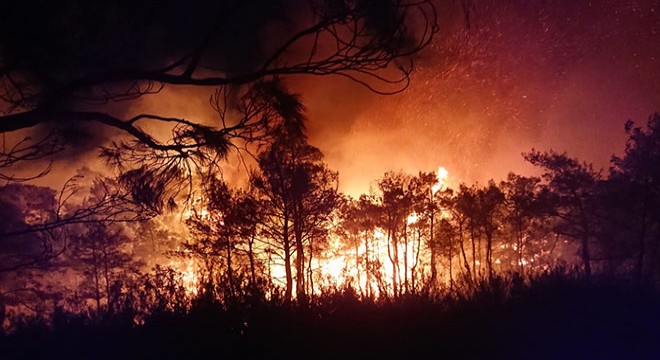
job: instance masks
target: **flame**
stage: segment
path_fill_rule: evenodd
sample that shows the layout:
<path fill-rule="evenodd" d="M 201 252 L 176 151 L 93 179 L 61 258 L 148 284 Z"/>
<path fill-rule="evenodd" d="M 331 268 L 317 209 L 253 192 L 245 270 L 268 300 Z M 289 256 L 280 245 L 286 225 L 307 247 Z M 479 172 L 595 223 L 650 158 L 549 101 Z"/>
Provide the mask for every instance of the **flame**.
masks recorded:
<path fill-rule="evenodd" d="M 188 295 L 195 296 L 198 294 L 199 282 L 200 280 L 197 274 L 197 272 L 193 263 L 191 260 L 187 260 L 185 267 L 183 272 L 182 270 L 182 275 L 183 285 Z"/>
<path fill-rule="evenodd" d="M 199 219 L 204 220 L 209 219 L 211 214 L 210 213 L 206 207 L 202 207 L 202 208 L 198 210 L 191 208 L 189 208 L 185 210 L 183 215 L 186 220 L 191 218 L 194 216 L 198 217 Z"/>
<path fill-rule="evenodd" d="M 392 277 L 395 266 L 392 262 L 388 248 L 392 251 L 386 231 L 377 226 L 369 236 L 363 236 L 368 238 L 369 244 L 365 244 L 363 238 L 358 245 L 350 247 L 345 240 L 335 235 L 329 238 L 328 246 L 319 256 L 315 256 L 312 262 L 312 270 L 315 278 L 312 291 L 319 292 L 326 286 L 342 286 L 348 284 L 362 290 L 369 289 L 374 295 L 378 295 L 381 290 L 391 291 L 393 287 L 393 281 Z M 397 248 L 399 255 L 397 265 L 397 277 L 401 279 L 412 277 L 411 263 L 419 263 L 415 271 L 418 277 L 420 273 L 428 271 L 430 265 L 427 252 L 423 243 L 418 257 L 417 242 L 424 240 L 418 239 L 411 231 L 409 235 L 407 248 L 403 241 L 399 241 Z M 171 263 L 171 266 L 180 270 L 182 274 L 185 287 L 189 295 L 196 295 L 200 280 L 194 262 L 189 259 L 182 259 Z M 202 203 L 201 198 L 189 209 L 184 212 L 184 217 L 188 219 L 194 216 L 201 220 L 211 222 L 216 226 L 224 226 L 222 214 L 209 211 Z M 265 255 L 262 260 L 267 264 L 269 277 L 274 284 L 282 286 L 285 284 L 285 267 L 281 260 L 276 257 Z M 431 189 L 433 194 L 446 188 L 447 184 L 448 172 L 446 168 L 439 166 L 436 173 L 436 182 Z M 420 214 L 413 212 L 406 217 L 407 225 L 418 224 L 422 219 Z M 444 216 L 443 212 L 439 212 L 438 216 Z M 369 262 L 364 261 L 368 255 Z"/>
<path fill-rule="evenodd" d="M 398 260 L 393 260 L 393 244 L 389 234 L 381 227 L 374 228 L 371 233 L 364 233 L 351 243 L 337 235 L 330 235 L 327 247 L 312 259 L 311 268 L 314 283 L 309 290 L 316 294 L 328 287 L 350 285 L 360 292 L 377 296 L 382 292 L 392 292 L 394 288 L 394 277 L 396 277 L 398 291 L 404 291 L 404 283 L 407 278 L 409 287 L 421 285 L 409 283 L 414 279 L 428 278 L 431 271 L 430 253 L 426 239 L 420 232 L 424 226 L 430 226 L 431 222 L 422 217 L 429 215 L 412 212 L 405 217 L 407 225 L 415 225 L 407 228 L 406 238 L 401 233 L 396 234 L 398 240 L 397 244 Z M 282 259 L 276 256 L 266 248 L 261 248 L 257 255 L 267 266 L 267 273 L 273 284 L 283 287 L 286 283 L 286 270 Z M 191 295 L 196 295 L 200 280 L 193 260 L 183 260 L 171 265 L 181 271 L 186 290 Z M 201 205 L 186 211 L 185 216 L 189 218 L 195 216 L 216 226 L 224 226 L 222 213 L 210 211 Z M 448 170 L 440 165 L 436 173 L 436 183 L 430 188 L 433 194 L 447 188 Z M 507 261 L 496 257 L 493 262 L 499 266 L 529 265 L 534 262 L 535 258 L 526 258 Z M 433 216 L 443 218 L 451 217 L 447 209 L 439 209 Z M 517 250 L 517 244 L 500 244 L 499 249 L 504 250 L 508 249 Z M 292 285 L 295 289 L 295 269 L 291 269 L 294 277 Z M 476 266 L 482 266 L 482 262 L 475 259 Z M 450 281 L 446 274 L 441 274 L 446 281 Z"/>
<path fill-rule="evenodd" d="M 169 265 L 170 268 L 175 269 L 181 274 L 181 278 L 185 291 L 188 296 L 197 296 L 200 283 L 200 279 L 198 273 L 198 268 L 196 263 L 194 259 L 175 258 L 170 260 Z"/>
<path fill-rule="evenodd" d="M 434 194 L 441 190 L 444 190 L 448 176 L 448 171 L 445 167 L 439 166 L 436 175 L 437 182 L 436 184 L 432 186 L 432 193 Z"/>
<path fill-rule="evenodd" d="M 417 223 L 418 219 L 419 221 L 419 215 L 418 217 L 417 213 L 413 212 L 407 218 L 407 224 L 409 225 Z"/>

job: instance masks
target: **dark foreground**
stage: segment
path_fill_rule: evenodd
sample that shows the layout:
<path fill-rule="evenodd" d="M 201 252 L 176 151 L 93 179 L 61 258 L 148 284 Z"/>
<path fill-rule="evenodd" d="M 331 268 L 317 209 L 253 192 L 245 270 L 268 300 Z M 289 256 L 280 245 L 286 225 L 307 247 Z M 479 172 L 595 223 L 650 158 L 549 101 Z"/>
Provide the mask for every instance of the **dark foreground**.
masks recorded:
<path fill-rule="evenodd" d="M 483 285 L 468 297 L 409 296 L 393 301 L 359 301 L 352 291 L 339 291 L 321 296 L 308 306 L 302 307 L 273 302 L 242 302 L 229 308 L 213 301 L 201 299 L 186 313 L 162 313 L 148 318 L 143 326 L 135 326 L 128 315 L 116 315 L 100 321 L 68 314 L 60 314 L 52 330 L 36 323 L 26 325 L 16 333 L 2 337 L 0 359 L 241 359 L 248 358 L 271 359 L 275 358 L 304 359 L 330 358 L 339 359 L 406 359 L 419 357 L 437 359 L 660 359 L 660 298 L 655 292 L 617 283 L 547 278 L 517 289 L 507 284 Z"/>

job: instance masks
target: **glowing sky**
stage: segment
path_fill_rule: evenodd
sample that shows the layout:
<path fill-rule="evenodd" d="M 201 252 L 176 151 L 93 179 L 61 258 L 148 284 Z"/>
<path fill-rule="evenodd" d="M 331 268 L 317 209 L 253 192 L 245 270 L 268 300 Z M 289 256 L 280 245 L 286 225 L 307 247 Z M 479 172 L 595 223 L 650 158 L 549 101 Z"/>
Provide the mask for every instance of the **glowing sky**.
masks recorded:
<path fill-rule="evenodd" d="M 404 93 L 388 97 L 377 96 L 344 80 L 308 79 L 298 86 L 309 108 L 310 141 L 323 150 L 329 165 L 339 171 L 342 188 L 352 194 L 368 191 L 370 182 L 389 170 L 432 171 L 441 165 L 448 167 L 451 181 L 484 182 L 491 178 L 502 179 L 511 170 L 525 173 L 532 170 L 519 155 L 533 148 L 562 150 L 605 169 L 612 154 L 623 150 L 626 137 L 622 126 L 629 118 L 643 125 L 650 114 L 660 110 L 660 2 L 648 0 L 560 1 L 483 1 L 475 0 L 469 29 L 457 2 L 443 1 L 439 6 L 441 30 L 431 49 L 422 54 L 410 88 Z"/>
<path fill-rule="evenodd" d="M 288 85 L 301 95 L 308 109 L 310 143 L 324 151 L 329 166 L 340 172 L 340 188 L 353 195 L 369 191 L 370 183 L 389 170 L 434 171 L 440 165 L 448 169 L 450 187 L 461 180 L 470 183 L 504 178 L 510 170 L 528 174 L 533 169 L 523 162 L 521 153 L 532 149 L 566 151 L 572 155 L 606 168 L 611 155 L 623 149 L 626 136 L 622 127 L 629 118 L 642 125 L 652 113 L 660 110 L 660 0 L 546 1 L 510 0 L 474 0 L 468 27 L 459 1 L 441 0 L 437 1 L 440 29 L 433 44 L 419 55 L 409 90 L 393 96 L 379 96 L 343 78 L 302 76 L 286 79 Z M 122 112 L 152 111 L 163 115 L 199 119 L 218 119 L 208 105 L 209 89 L 184 88 L 168 89 L 157 95 L 145 97 Z M 73 131 L 72 139 L 85 139 L 86 143 L 73 147 L 75 151 L 62 154 L 51 175 L 37 182 L 58 187 L 81 166 L 100 167 L 95 148 L 101 141 L 89 141 L 89 135 L 79 136 Z M 114 134 L 106 129 L 88 133 L 99 138 L 111 138 Z M 226 167 L 228 176 L 239 167 L 231 164 Z"/>

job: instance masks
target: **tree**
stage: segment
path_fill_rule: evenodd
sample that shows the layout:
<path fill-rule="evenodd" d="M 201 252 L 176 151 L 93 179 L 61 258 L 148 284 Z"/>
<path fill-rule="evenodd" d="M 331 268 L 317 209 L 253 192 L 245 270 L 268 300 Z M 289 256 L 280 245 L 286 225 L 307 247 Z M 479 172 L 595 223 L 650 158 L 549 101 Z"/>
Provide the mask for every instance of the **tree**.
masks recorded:
<path fill-rule="evenodd" d="M 454 290 L 454 269 L 453 269 L 455 245 L 457 236 L 457 232 L 455 224 L 451 220 L 450 218 L 441 218 L 437 226 L 437 238 L 434 251 L 446 254 L 449 274 L 449 282 L 450 290 Z"/>
<path fill-rule="evenodd" d="M 460 194 L 468 188 L 461 184 L 459 193 L 454 194 L 453 189 L 448 189 L 443 192 L 440 197 L 440 203 L 442 207 L 450 212 L 451 216 L 447 221 L 442 222 L 440 227 L 441 233 L 447 235 L 447 238 L 450 242 L 454 233 L 458 232 L 458 244 L 460 249 L 459 264 L 462 256 L 462 261 L 465 271 L 464 273 L 467 279 L 472 279 L 472 272 L 470 267 L 465 249 L 465 234 L 468 218 L 462 209 L 464 205 L 459 202 L 461 198 Z M 449 257 L 450 265 L 452 260 L 451 252 L 449 252 L 450 256 Z M 451 245 L 448 249 L 452 249 Z"/>
<path fill-rule="evenodd" d="M 274 143 L 259 156 L 259 173 L 253 174 L 252 184 L 261 198 L 264 209 L 264 227 L 262 231 L 267 239 L 274 241 L 284 262 L 286 277 L 286 299 L 291 301 L 293 286 L 292 257 L 295 253 L 296 285 L 296 294 L 299 301 L 303 301 L 306 295 L 305 288 L 305 245 L 327 235 L 329 221 L 339 199 L 337 191 L 337 173 L 329 170 L 322 160 L 323 156 L 320 151 L 307 143 L 305 138 L 299 134 L 281 133 Z"/>
<path fill-rule="evenodd" d="M 116 311 L 120 304 L 118 303 L 123 284 L 129 281 L 131 273 L 137 273 L 137 269 L 143 265 L 136 258 L 131 250 L 130 244 L 131 240 L 118 226 L 105 226 L 99 223 L 92 223 L 79 226 L 71 237 L 71 245 L 68 258 L 68 263 L 70 267 L 82 273 L 84 281 L 77 289 L 86 298 L 92 298 L 95 302 L 97 311 L 110 314 Z"/>
<path fill-rule="evenodd" d="M 1 259 L 0 273 L 12 272 L 24 268 L 39 267 L 56 257 L 65 248 L 60 233 L 44 231 L 28 231 L 37 224 L 52 222 L 57 216 L 55 207 L 57 203 L 56 192 L 48 188 L 22 184 L 11 184 L 0 189 L 0 205 L 2 233 L 9 235 L 0 235 Z"/>
<path fill-rule="evenodd" d="M 234 193 L 234 198 L 233 205 L 226 217 L 226 222 L 227 226 L 233 227 L 234 234 L 239 239 L 239 243 L 244 245 L 241 249 L 248 258 L 250 278 L 250 287 L 253 292 L 258 290 L 259 279 L 263 277 L 263 272 L 260 265 L 261 263 L 257 257 L 257 251 L 256 246 L 258 231 L 258 227 L 263 221 L 263 213 L 260 204 L 256 198 L 255 190 L 252 187 L 245 191 L 238 191 Z"/>
<path fill-rule="evenodd" d="M 0 268 L 0 272 L 12 272 L 23 268 L 38 267 L 44 265 L 65 251 L 69 227 L 79 224 L 97 223 L 103 225 L 107 225 L 119 222 L 141 221 L 152 216 L 150 211 L 127 199 L 127 195 L 111 178 L 95 179 L 90 183 L 85 184 L 82 174 L 67 181 L 59 192 L 43 187 L 19 183 L 14 183 L 0 188 L 0 202 L 4 216 L 0 217 L 0 246 L 4 247 L 2 252 L 5 257 Z"/>
<path fill-rule="evenodd" d="M 504 203 L 506 210 L 506 214 L 504 217 L 504 222 L 509 228 L 515 239 L 516 262 L 520 275 L 524 274 L 524 255 L 535 220 L 541 218 L 543 214 L 548 212 L 547 209 L 543 209 L 542 206 L 540 183 L 541 179 L 537 177 L 527 177 L 509 173 L 506 181 L 501 182 L 500 187 L 503 191 L 504 195 Z"/>
<path fill-rule="evenodd" d="M 255 295 L 261 274 L 256 247 L 258 227 L 262 220 L 262 209 L 252 190 L 233 190 L 221 179 L 212 174 L 205 177 L 202 200 L 197 209 L 191 212 L 191 217 L 187 220 L 193 236 L 191 240 L 184 245 L 184 250 L 180 255 L 191 255 L 203 261 L 208 279 L 208 285 L 223 285 L 227 299 L 235 299 L 238 290 L 242 288 L 241 278 L 243 274 L 247 274 L 249 289 Z"/>
<path fill-rule="evenodd" d="M 525 159 L 532 164 L 544 169 L 543 179 L 546 183 L 542 186 L 549 192 L 553 206 L 548 214 L 560 220 L 554 230 L 559 234 L 567 236 L 578 241 L 580 245 L 580 255 L 587 278 L 592 274 L 590 241 L 597 235 L 600 223 L 598 198 L 601 173 L 595 170 L 591 164 L 583 163 L 565 154 L 559 154 L 552 151 L 543 153 L 533 150 L 529 153 L 524 154 Z"/>
<path fill-rule="evenodd" d="M 401 281 L 400 262 L 400 241 L 406 231 L 407 219 L 412 211 L 412 200 L 410 194 L 407 190 L 412 178 L 411 176 L 402 173 L 388 172 L 378 181 L 378 187 L 381 193 L 379 200 L 381 213 L 380 226 L 387 231 L 387 253 L 392 266 L 392 292 L 394 296 L 398 296 L 400 292 Z"/>
<path fill-rule="evenodd" d="M 0 166 L 13 166 L 20 162 L 39 159 L 61 150 L 63 145 L 85 147 L 80 141 L 107 130 L 120 136 L 113 142 L 99 141 L 103 146 L 102 155 L 122 172 L 138 190 L 134 194 L 150 194 L 146 197 L 159 210 L 174 201 L 197 167 L 212 166 L 233 148 L 264 139 L 283 121 L 292 119 L 285 111 L 293 96 L 282 84 L 282 77 L 294 75 L 336 75 L 348 78 L 378 93 L 396 93 L 406 88 L 413 68 L 413 56 L 428 45 L 437 31 L 435 8 L 431 0 L 355 1 L 233 1 L 207 1 L 184 7 L 176 1 L 111 4 L 92 4 L 83 0 L 37 7 L 29 1 L 8 4 L 0 19 L 0 133 L 16 136 L 12 144 L 4 147 L 12 150 L 0 153 Z M 140 102 L 146 98 L 191 88 L 211 98 L 211 107 L 219 114 L 217 119 L 190 119 L 180 114 L 141 112 Z M 171 129 L 171 136 L 159 137 L 162 129 Z M 25 132 L 46 136 L 25 136 Z M 3 178 L 16 179 L 10 173 Z"/>
<path fill-rule="evenodd" d="M 657 270 L 658 256 L 660 252 L 660 224 L 657 217 L 660 212 L 660 114 L 657 113 L 649 117 L 646 128 L 636 127 L 632 121 L 626 122 L 625 129 L 629 137 L 623 157 L 614 156 L 607 186 L 611 206 L 608 213 L 612 215 L 608 223 L 620 225 L 613 231 L 624 236 L 624 242 L 631 242 L 635 243 L 634 277 L 638 283 L 648 283 L 656 274 Z"/>
<path fill-rule="evenodd" d="M 67 279 L 74 278 L 66 269 L 80 270 L 75 276 L 87 270 L 80 290 L 96 300 L 97 309 L 114 310 L 125 279 L 116 269 L 120 263 L 125 265 L 126 255 L 123 248 L 126 237 L 114 225 L 121 222 L 142 220 L 149 216 L 148 211 L 139 212 L 140 207 L 132 205 L 110 180 L 103 181 L 98 179 L 85 183 L 83 176 L 79 175 L 69 180 L 59 192 L 49 188 L 21 183 L 12 183 L 0 188 L 0 260 L 0 293 L 3 301 L 12 302 L 21 301 L 38 307 L 45 306 L 50 298 L 55 303 L 64 300 Z M 77 250 L 76 256 L 71 255 Z"/>
<path fill-rule="evenodd" d="M 421 263 L 420 256 L 422 253 L 422 243 L 426 243 L 427 247 L 431 252 L 431 281 L 434 285 L 438 273 L 434 273 L 435 265 L 435 247 L 433 243 L 434 229 L 434 221 L 435 213 L 438 209 L 435 197 L 435 189 L 439 186 L 438 179 L 434 173 L 420 172 L 413 179 L 412 186 L 413 216 L 408 219 L 412 231 L 413 229 L 413 246 L 416 238 L 416 248 L 413 247 L 412 265 L 410 267 L 411 286 L 413 290 L 417 290 L 418 280 L 417 268 Z M 405 248 L 407 253 L 407 243 Z"/>
<path fill-rule="evenodd" d="M 378 182 L 378 187 L 381 193 L 378 199 L 381 214 L 380 225 L 387 233 L 388 249 L 388 256 L 392 266 L 392 279 L 393 295 L 400 295 L 402 289 L 408 294 L 416 285 L 416 268 L 420 261 L 421 245 L 427 232 L 430 213 L 429 195 L 432 187 L 436 182 L 435 174 L 419 172 L 418 176 L 413 176 L 399 172 L 387 172 Z"/>
<path fill-rule="evenodd" d="M 480 258 L 481 250 L 481 246 L 476 243 L 480 241 L 481 236 L 478 215 L 479 210 L 478 207 L 477 190 L 476 186 L 468 187 L 461 183 L 460 189 L 456 196 L 455 203 L 456 211 L 461 214 L 458 217 L 460 224 L 465 223 L 466 229 L 470 238 L 472 267 L 470 272 L 469 265 L 466 258 L 462 240 L 463 226 L 458 227 L 461 234 L 461 244 L 468 276 L 471 274 L 476 277 L 479 273 L 477 270 L 477 265 L 481 266 Z"/>
<path fill-rule="evenodd" d="M 499 226 L 500 220 L 501 206 L 504 200 L 504 196 L 502 192 L 491 179 L 486 187 L 481 188 L 475 185 L 468 187 L 462 184 L 456 200 L 456 210 L 461 213 L 461 218 L 466 219 L 471 241 L 472 249 L 472 274 L 477 274 L 477 265 L 481 268 L 481 257 L 482 251 L 481 240 L 485 237 L 485 249 L 486 265 L 489 278 L 493 278 L 493 244 L 495 234 Z"/>
<path fill-rule="evenodd" d="M 486 257 L 489 279 L 493 279 L 493 245 L 494 235 L 498 228 L 500 223 L 501 206 L 504 201 L 504 194 L 491 179 L 487 187 L 478 190 L 477 194 L 478 204 L 478 218 L 484 234 L 486 238 Z"/>
<path fill-rule="evenodd" d="M 340 229 L 343 236 L 352 246 L 355 251 L 355 257 L 357 280 L 360 290 L 365 292 L 367 297 L 372 297 L 374 294 L 372 277 L 373 278 L 377 269 L 373 259 L 373 240 L 374 232 L 378 223 L 379 215 L 379 210 L 375 198 L 362 194 L 358 200 L 351 199 L 345 202 L 342 209 L 341 224 Z M 364 291 L 362 287 L 360 264 L 364 263 L 365 285 Z M 364 244 L 364 251 L 361 257 L 359 250 L 361 244 Z"/>
<path fill-rule="evenodd" d="M 233 230 L 226 221 L 233 205 L 231 191 L 223 181 L 212 175 L 206 178 L 204 189 L 204 200 L 201 209 L 193 211 L 192 216 L 187 220 L 192 234 L 192 239 L 184 245 L 184 255 L 189 254 L 203 261 L 207 278 L 205 284 L 215 291 L 215 285 L 224 285 L 230 297 L 232 297 L 236 286 L 233 263 L 234 251 L 237 245 L 233 234 Z"/>

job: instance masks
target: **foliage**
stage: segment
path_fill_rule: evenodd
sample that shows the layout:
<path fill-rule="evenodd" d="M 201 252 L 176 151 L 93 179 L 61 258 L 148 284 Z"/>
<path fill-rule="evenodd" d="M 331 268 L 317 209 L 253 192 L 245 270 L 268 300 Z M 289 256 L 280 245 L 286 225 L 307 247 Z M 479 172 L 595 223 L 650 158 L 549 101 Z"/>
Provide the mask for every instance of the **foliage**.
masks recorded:
<path fill-rule="evenodd" d="M 213 302 L 195 301 L 190 309 L 161 312 L 148 317 L 138 326 L 120 315 L 100 321 L 84 316 L 60 311 L 51 328 L 39 322 L 26 322 L 16 333 L 0 338 L 0 347 L 8 358 L 43 357 L 54 353 L 71 358 L 113 358 L 120 355 L 138 358 L 156 356 L 166 358 L 216 356 L 255 358 L 266 356 L 297 358 L 312 356 L 327 358 L 341 355 L 387 357 L 421 356 L 435 351 L 453 357 L 527 358 L 532 355 L 543 358 L 579 357 L 652 358 L 660 354 L 655 337 L 659 331 L 659 294 L 611 281 L 596 283 L 574 278 L 560 270 L 518 281 L 515 277 L 501 276 L 494 282 L 485 282 L 466 297 L 411 295 L 394 299 L 361 300 L 352 288 L 344 288 L 324 293 L 304 307 L 270 299 L 226 308 Z M 295 353 L 280 344 L 295 338 L 299 345 Z M 117 341 L 125 345 L 118 348 Z"/>

